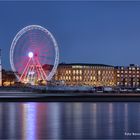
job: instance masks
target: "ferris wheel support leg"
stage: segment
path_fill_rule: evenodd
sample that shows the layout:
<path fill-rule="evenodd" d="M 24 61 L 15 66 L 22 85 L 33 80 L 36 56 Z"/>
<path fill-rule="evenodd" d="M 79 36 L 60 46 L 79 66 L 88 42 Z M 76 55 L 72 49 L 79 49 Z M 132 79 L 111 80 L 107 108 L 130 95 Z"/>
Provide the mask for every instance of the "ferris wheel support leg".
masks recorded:
<path fill-rule="evenodd" d="M 25 69 L 28 69 L 29 64 L 31 60 L 31 57 L 26 65 L 24 70 L 22 74 L 19 79 L 19 81 L 21 81 L 25 75 L 23 74 L 26 73 L 27 70 Z"/>
<path fill-rule="evenodd" d="M 24 80 L 25 78 L 27 81 L 28 73 L 30 70 L 30 66 L 28 64 L 28 66 L 22 79 Z"/>
<path fill-rule="evenodd" d="M 42 70 L 40 70 L 44 77 L 43 79 L 44 81 L 47 77 L 40 63 L 38 59 L 37 58 L 37 62 L 41 69 Z"/>
<path fill-rule="evenodd" d="M 32 71 L 34 72 L 32 76 L 32 80 L 34 83 L 35 85 L 35 74 L 34 69 L 35 71 L 35 66 L 33 65 Z"/>
<path fill-rule="evenodd" d="M 37 64 L 36 66 L 37 78 L 37 80 L 40 80 L 41 79 L 40 76 L 38 69 L 38 68 Z"/>

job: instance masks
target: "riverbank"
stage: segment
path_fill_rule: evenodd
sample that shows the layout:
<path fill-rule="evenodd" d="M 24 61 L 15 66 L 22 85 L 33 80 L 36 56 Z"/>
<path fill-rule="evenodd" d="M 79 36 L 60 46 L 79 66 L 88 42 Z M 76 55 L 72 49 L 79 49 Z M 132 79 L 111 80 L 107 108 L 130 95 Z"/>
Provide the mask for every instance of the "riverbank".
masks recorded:
<path fill-rule="evenodd" d="M 2 92 L 4 93 L 0 93 L 0 102 L 35 102 L 139 102 L 140 100 L 140 94 L 136 93 L 101 93 L 41 93 L 23 92 L 16 92 L 18 93 L 12 92 Z"/>

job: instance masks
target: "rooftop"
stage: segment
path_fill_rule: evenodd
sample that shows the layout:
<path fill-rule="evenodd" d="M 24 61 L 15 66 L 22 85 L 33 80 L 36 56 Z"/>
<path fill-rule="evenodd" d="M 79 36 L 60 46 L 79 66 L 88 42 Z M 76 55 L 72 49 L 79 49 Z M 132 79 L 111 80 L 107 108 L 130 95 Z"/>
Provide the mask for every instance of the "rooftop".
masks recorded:
<path fill-rule="evenodd" d="M 64 65 L 67 66 L 65 65 L 72 66 L 100 66 L 111 67 L 115 67 L 111 65 L 101 64 L 97 64 L 83 63 L 61 63 L 58 65 L 62 65 L 60 66 Z"/>

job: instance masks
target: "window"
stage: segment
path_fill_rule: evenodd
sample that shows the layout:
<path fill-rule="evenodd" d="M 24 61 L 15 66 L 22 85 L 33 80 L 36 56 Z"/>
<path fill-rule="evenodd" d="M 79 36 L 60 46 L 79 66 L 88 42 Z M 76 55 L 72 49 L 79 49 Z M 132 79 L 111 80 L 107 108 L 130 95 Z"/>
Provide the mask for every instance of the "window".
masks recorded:
<path fill-rule="evenodd" d="M 135 70 L 135 67 L 133 67 L 132 70 Z"/>
<path fill-rule="evenodd" d="M 76 80 L 80 79 L 78 78 L 80 77 L 76 76 Z"/>
<path fill-rule="evenodd" d="M 117 77 L 120 77 L 120 74 L 117 74 Z"/>
<path fill-rule="evenodd" d="M 73 74 L 75 74 L 75 70 L 73 70 Z"/>
<path fill-rule="evenodd" d="M 91 82 L 92 80 L 92 75 L 90 78 Z"/>
<path fill-rule="evenodd" d="M 98 71 L 98 75 L 102 74 L 101 73 L 101 71 Z"/>
<path fill-rule="evenodd" d="M 72 68 L 82 68 L 82 66 L 77 66 L 79 65 L 75 66 L 72 66 Z"/>
<path fill-rule="evenodd" d="M 66 80 L 68 80 L 68 76 L 66 76 Z"/>
<path fill-rule="evenodd" d="M 76 74 L 78 74 L 78 70 L 76 70 Z"/>

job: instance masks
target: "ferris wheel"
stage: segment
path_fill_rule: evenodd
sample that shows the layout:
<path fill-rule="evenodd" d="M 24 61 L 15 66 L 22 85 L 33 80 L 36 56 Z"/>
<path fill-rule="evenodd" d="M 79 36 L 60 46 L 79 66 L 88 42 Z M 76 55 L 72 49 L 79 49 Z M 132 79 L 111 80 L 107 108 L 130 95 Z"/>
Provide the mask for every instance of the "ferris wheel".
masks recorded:
<path fill-rule="evenodd" d="M 48 30 L 41 26 L 37 25 L 29 25 L 24 28 L 18 32 L 12 42 L 10 50 L 10 62 L 12 70 L 14 71 L 17 78 L 20 82 L 25 83 L 29 83 L 33 84 L 38 81 L 43 80 L 43 81 L 47 81 L 51 80 L 56 71 L 59 61 L 59 51 L 57 43 L 55 39 L 51 33 Z"/>

